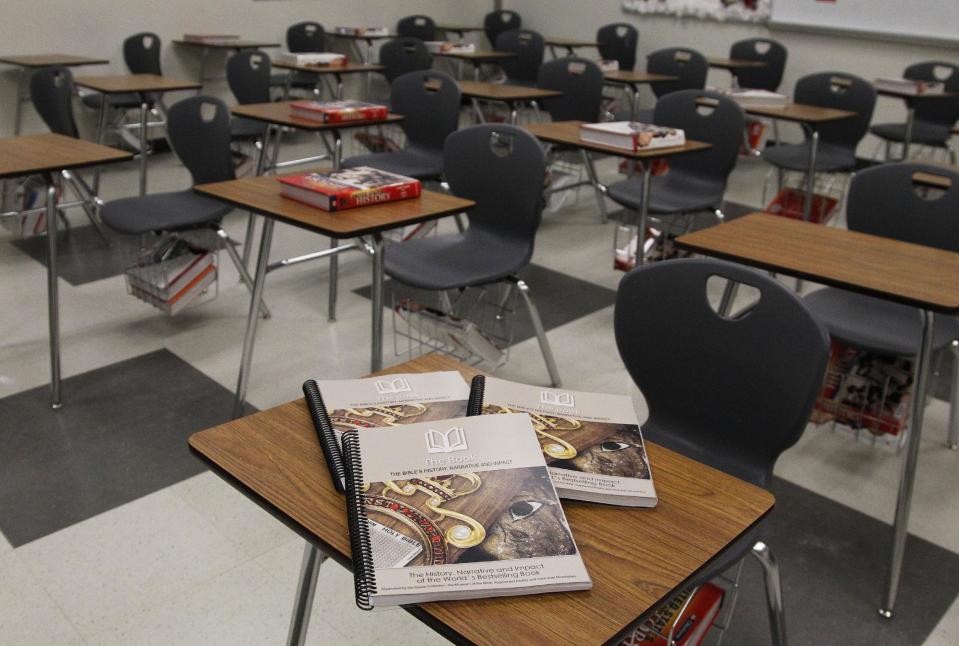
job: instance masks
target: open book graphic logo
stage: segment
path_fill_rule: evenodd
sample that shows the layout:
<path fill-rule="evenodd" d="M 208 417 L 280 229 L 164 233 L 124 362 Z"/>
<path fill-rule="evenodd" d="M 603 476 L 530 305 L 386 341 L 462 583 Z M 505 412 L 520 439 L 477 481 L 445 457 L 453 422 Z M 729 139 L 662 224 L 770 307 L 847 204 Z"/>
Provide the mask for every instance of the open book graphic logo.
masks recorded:
<path fill-rule="evenodd" d="M 460 427 L 452 427 L 444 433 L 434 430 L 428 430 L 425 434 L 428 453 L 449 453 L 468 449 L 464 429 Z"/>
<path fill-rule="evenodd" d="M 410 392 L 412 389 L 407 380 L 402 378 L 378 380 L 374 383 L 378 394 L 383 395 L 394 394 L 406 392 Z"/>
<path fill-rule="evenodd" d="M 570 393 L 563 392 L 541 391 L 541 403 L 554 406 L 571 407 L 575 407 L 575 401 L 573 395 Z"/>

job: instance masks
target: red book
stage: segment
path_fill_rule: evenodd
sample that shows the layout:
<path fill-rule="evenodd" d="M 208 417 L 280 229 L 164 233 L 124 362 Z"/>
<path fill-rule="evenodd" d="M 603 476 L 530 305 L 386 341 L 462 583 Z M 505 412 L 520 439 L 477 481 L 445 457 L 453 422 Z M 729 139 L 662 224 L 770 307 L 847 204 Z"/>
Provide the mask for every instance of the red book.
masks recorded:
<path fill-rule="evenodd" d="M 388 108 L 382 105 L 351 100 L 321 102 L 315 101 L 298 101 L 291 103 L 290 107 L 292 116 L 324 123 L 336 123 L 353 121 L 385 119 L 388 115 Z"/>
<path fill-rule="evenodd" d="M 673 636 L 675 646 L 697 646 L 702 643 L 707 632 L 715 620 L 721 607 L 724 591 L 715 585 L 707 583 L 699 588 L 681 616 L 677 616 L 687 599 L 688 593 L 681 593 L 659 608 L 630 635 L 621 642 L 619 646 L 667 646 L 667 640 L 670 630 L 674 625 Z"/>
<path fill-rule="evenodd" d="M 282 196 L 331 212 L 405 199 L 419 197 L 421 193 L 421 182 L 416 179 L 368 167 L 355 167 L 279 178 Z"/>

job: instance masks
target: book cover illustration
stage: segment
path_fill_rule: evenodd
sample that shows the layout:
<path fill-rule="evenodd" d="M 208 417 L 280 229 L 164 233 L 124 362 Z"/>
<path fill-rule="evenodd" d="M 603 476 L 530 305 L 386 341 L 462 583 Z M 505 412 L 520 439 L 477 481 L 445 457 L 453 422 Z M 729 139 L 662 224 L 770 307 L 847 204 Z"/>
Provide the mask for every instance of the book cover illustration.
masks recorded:
<path fill-rule="evenodd" d="M 329 211 L 334 211 L 417 197 L 421 194 L 422 186 L 419 180 L 369 167 L 360 167 L 280 177 L 281 195 Z"/>

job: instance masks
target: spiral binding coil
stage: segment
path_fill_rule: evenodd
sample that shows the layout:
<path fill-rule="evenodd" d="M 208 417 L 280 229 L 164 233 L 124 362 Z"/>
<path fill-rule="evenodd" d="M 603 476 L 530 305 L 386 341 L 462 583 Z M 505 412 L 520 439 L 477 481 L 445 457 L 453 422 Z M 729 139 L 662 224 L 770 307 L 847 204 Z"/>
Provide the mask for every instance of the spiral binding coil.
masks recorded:
<path fill-rule="evenodd" d="M 376 592 L 376 584 L 372 548 L 366 511 L 362 496 L 363 480 L 358 431 L 347 431 L 342 437 L 344 464 L 346 471 L 346 487 L 347 511 L 355 587 L 356 605 L 362 610 L 372 610 L 370 596 Z"/>
<path fill-rule="evenodd" d="M 475 375 L 471 381 L 470 392 L 467 407 L 466 415 L 469 417 L 481 415 L 484 402 L 485 388 L 485 375 Z"/>
<path fill-rule="evenodd" d="M 302 388 L 320 444 L 326 459 L 332 478 L 334 486 L 338 492 L 345 493 L 344 481 L 346 477 L 346 473 L 340 448 L 337 442 L 335 433 L 316 381 L 311 379 L 303 383 Z"/>

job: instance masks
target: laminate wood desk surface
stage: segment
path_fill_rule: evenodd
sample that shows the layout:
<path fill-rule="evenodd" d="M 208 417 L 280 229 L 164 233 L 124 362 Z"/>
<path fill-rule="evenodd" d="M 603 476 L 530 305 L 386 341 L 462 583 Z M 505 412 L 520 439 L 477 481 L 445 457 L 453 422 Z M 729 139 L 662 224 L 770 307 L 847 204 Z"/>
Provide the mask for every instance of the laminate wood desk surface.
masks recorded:
<path fill-rule="evenodd" d="M 546 46 L 550 46 L 568 48 L 583 48 L 590 47 L 597 48 L 602 44 L 594 39 L 592 40 L 575 39 L 567 38 L 547 38 L 543 40 Z"/>
<path fill-rule="evenodd" d="M 660 82 L 677 81 L 678 77 L 670 75 L 665 75 L 633 70 L 619 70 L 604 72 L 604 80 L 610 82 L 628 84 L 633 85 Z"/>
<path fill-rule="evenodd" d="M 953 92 L 928 93 L 920 94 L 910 93 L 904 90 L 900 90 L 889 88 L 880 88 L 874 86 L 878 95 L 883 96 L 903 99 L 909 101 L 917 101 L 954 98 L 957 94 Z"/>
<path fill-rule="evenodd" d="M 171 42 L 178 45 L 217 49 L 226 49 L 230 50 L 239 49 L 275 48 L 281 46 L 280 43 L 265 41 L 237 39 L 209 42 L 204 42 L 180 39 L 176 39 Z"/>
<path fill-rule="evenodd" d="M 280 61 L 272 61 L 272 66 L 276 68 L 293 70 L 315 74 L 344 74 L 374 72 L 383 72 L 387 67 L 378 64 L 358 63 L 348 63 L 344 65 L 303 65 Z"/>
<path fill-rule="evenodd" d="M 762 68 L 767 66 L 766 62 L 753 60 L 718 57 L 709 57 L 707 60 L 708 65 L 715 68 L 731 70 L 754 68 Z"/>
<path fill-rule="evenodd" d="M 784 106 L 742 106 L 744 111 L 749 114 L 768 117 L 781 120 L 813 124 L 823 123 L 855 117 L 857 113 L 853 111 L 844 110 L 797 103 L 790 103 Z"/>
<path fill-rule="evenodd" d="M 463 96 L 496 101 L 510 101 L 557 97 L 562 96 L 562 92 L 534 87 L 477 81 L 461 80 L 457 82 Z"/>
<path fill-rule="evenodd" d="M 517 57 L 515 53 L 489 50 L 477 50 L 472 52 L 434 52 L 431 56 L 438 57 L 444 57 L 476 62 L 493 61 Z"/>
<path fill-rule="evenodd" d="M 474 206 L 474 202 L 444 193 L 424 190 L 420 197 L 383 203 L 337 212 L 329 212 L 281 196 L 278 176 L 261 176 L 200 185 L 194 188 L 202 194 L 217 198 L 241 208 L 253 211 L 286 223 L 340 239 L 346 239 L 455 214 L 468 210 Z M 329 168 L 317 168 L 300 172 L 325 171 Z"/>
<path fill-rule="evenodd" d="M 373 40 L 392 39 L 399 37 L 393 33 L 381 34 L 383 33 L 371 34 L 352 34 L 340 33 L 336 31 L 328 31 L 327 35 L 338 38 L 354 40 L 365 40 L 369 41 Z"/>
<path fill-rule="evenodd" d="M 705 150 L 711 148 L 711 144 L 694 140 L 687 140 L 683 145 L 660 148 L 647 149 L 634 152 L 610 146 L 583 141 L 580 137 L 580 127 L 586 122 L 578 121 L 563 121 L 523 124 L 522 127 L 543 141 L 583 148 L 591 151 L 613 155 L 629 159 L 644 159 L 662 157 Z"/>
<path fill-rule="evenodd" d="M 159 92 L 198 89 L 202 87 L 199 82 L 179 79 L 163 75 L 145 74 L 123 74 L 121 75 L 87 76 L 74 77 L 74 83 L 78 86 L 94 90 L 106 94 L 152 92 Z"/>
<path fill-rule="evenodd" d="M 323 130 L 335 130 L 348 128 L 387 124 L 402 121 L 404 116 L 390 114 L 384 119 L 345 121 L 347 122 L 325 123 L 317 120 L 305 119 L 291 114 L 291 101 L 238 105 L 231 107 L 231 114 L 237 116 L 259 121 L 306 130 L 316 131 Z"/>
<path fill-rule="evenodd" d="M 689 250 L 750 265 L 761 269 L 786 273 L 793 276 L 941 313 L 959 312 L 959 254 L 934 248 L 762 213 L 752 214 L 680 237 L 676 244 Z"/>
<path fill-rule="evenodd" d="M 563 505 L 576 541 L 595 586 L 590 591 L 429 603 L 404 608 L 454 642 L 477 644 L 602 644 L 619 637 L 637 618 L 660 603 L 712 557 L 762 518 L 775 504 L 771 493 L 649 442 L 647 446 L 660 502 L 654 510 L 565 501 Z M 347 568 L 350 551 L 344 499 L 334 488 L 304 400 L 300 399 L 193 435 L 188 441 L 193 451 L 231 484 Z M 478 371 L 446 357 L 430 355 L 387 369 L 382 374 L 457 369 L 468 379 Z"/>
<path fill-rule="evenodd" d="M 443 25 L 436 25 L 436 30 L 443 31 L 454 32 L 463 34 L 473 32 L 481 32 L 486 30 L 483 26 L 471 25 L 464 25 L 447 24 Z"/>
<path fill-rule="evenodd" d="M 11 137 L 0 139 L 0 178 L 5 178 L 37 173 L 79 168 L 132 159 L 133 154 L 79 139 L 51 133 L 44 133 Z"/>
<path fill-rule="evenodd" d="M 0 63 L 2 63 L 24 67 L 73 66 L 94 65 L 108 64 L 109 60 L 105 59 L 65 54 L 56 53 L 52 54 L 22 55 L 0 56 Z"/>

